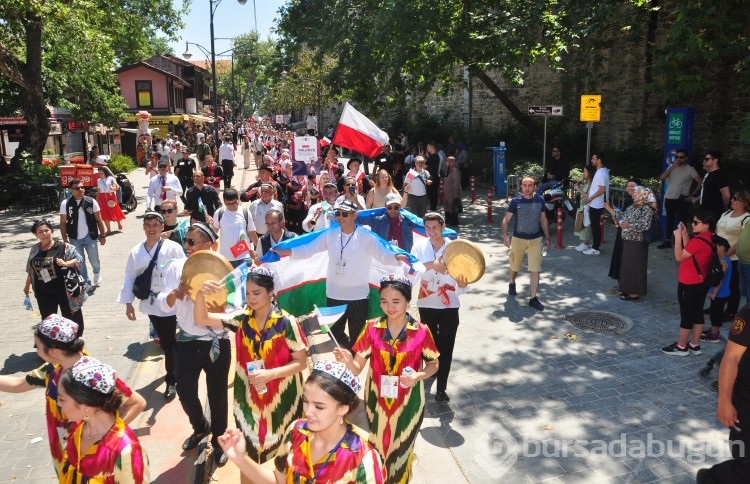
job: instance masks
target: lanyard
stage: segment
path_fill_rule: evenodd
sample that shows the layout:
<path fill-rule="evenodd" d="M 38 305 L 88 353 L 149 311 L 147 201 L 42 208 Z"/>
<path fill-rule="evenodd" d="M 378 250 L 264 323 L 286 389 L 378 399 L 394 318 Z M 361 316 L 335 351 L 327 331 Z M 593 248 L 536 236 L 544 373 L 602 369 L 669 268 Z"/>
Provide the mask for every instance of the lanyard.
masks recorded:
<path fill-rule="evenodd" d="M 343 258 L 343 252 L 344 250 L 348 245 L 351 241 L 356 232 L 357 228 L 355 225 L 355 229 L 352 233 L 348 238 L 345 244 L 343 241 L 343 230 L 340 234 L 340 241 L 341 245 L 340 254 L 340 260 L 344 259 Z"/>
<path fill-rule="evenodd" d="M 348 432 L 348 427 L 344 434 L 333 449 L 329 452 L 327 456 L 325 461 L 321 465 L 315 473 L 312 480 L 311 479 L 310 484 L 314 484 L 321 473 L 325 467 L 326 467 L 333 455 L 339 448 L 342 443 Z"/>

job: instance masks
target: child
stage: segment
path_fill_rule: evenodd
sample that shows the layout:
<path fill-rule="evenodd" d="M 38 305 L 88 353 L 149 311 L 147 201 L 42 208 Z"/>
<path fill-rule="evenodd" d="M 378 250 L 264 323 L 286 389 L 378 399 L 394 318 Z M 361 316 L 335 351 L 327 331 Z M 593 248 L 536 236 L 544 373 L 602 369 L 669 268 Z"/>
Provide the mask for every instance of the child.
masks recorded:
<path fill-rule="evenodd" d="M 730 292 L 730 284 L 732 267 L 731 260 L 727 255 L 730 246 L 728 241 L 724 238 L 719 236 L 714 236 L 713 239 L 716 244 L 716 248 L 724 273 L 721 284 L 709 290 L 708 296 L 711 300 L 710 307 L 710 314 L 711 328 L 703 333 L 700 340 L 714 343 L 719 342 L 721 338 L 719 334 L 725 314 L 725 308 Z"/>

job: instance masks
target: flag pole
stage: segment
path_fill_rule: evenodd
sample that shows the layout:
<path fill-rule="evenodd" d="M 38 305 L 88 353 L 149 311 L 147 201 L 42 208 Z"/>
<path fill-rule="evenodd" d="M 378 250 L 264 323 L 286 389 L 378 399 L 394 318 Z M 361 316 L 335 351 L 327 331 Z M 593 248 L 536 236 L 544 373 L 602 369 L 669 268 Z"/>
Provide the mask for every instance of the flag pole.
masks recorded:
<path fill-rule="evenodd" d="M 247 262 L 245 260 L 244 262 L 235 268 L 228 274 L 221 279 L 220 283 L 220 287 L 224 287 L 232 278 L 230 277 L 232 273 L 235 270 L 242 267 L 243 266 L 247 266 Z"/>
<path fill-rule="evenodd" d="M 331 326 L 326 326 L 328 330 L 324 332 L 329 335 L 332 339 L 338 348 L 341 349 L 341 348 L 331 330 Z M 320 316 L 320 313 L 318 308 L 315 304 L 314 307 L 318 316 Z"/>

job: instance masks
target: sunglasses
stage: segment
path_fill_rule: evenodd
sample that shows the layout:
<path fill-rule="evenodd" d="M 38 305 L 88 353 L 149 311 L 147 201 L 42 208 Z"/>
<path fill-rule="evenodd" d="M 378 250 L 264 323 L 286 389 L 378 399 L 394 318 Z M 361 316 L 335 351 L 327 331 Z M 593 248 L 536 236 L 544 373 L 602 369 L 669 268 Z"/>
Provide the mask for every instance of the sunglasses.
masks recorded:
<path fill-rule="evenodd" d="M 78 187 L 71 188 L 71 190 L 85 190 L 85 188 L 83 187 L 78 186 Z"/>
<path fill-rule="evenodd" d="M 348 187 L 353 187 L 357 185 L 353 184 L 350 184 L 348 183 L 344 185 Z"/>
<path fill-rule="evenodd" d="M 338 213 L 337 211 L 337 216 L 339 216 L 343 218 L 348 218 L 348 217 L 350 214 L 350 212 L 344 211 L 339 211 Z"/>
<path fill-rule="evenodd" d="M 711 157 L 708 156 L 703 159 L 706 160 L 706 161 L 714 159 L 715 158 Z"/>
<path fill-rule="evenodd" d="M 400 206 L 397 205 L 387 206 L 387 210 L 392 211 L 396 211 L 400 210 Z"/>
<path fill-rule="evenodd" d="M 163 209 L 159 211 L 163 214 L 169 214 L 173 213 L 176 209 Z"/>
<path fill-rule="evenodd" d="M 196 243 L 200 243 L 200 242 L 195 240 L 195 239 L 190 238 L 186 238 L 186 242 L 190 247 L 195 246 Z"/>

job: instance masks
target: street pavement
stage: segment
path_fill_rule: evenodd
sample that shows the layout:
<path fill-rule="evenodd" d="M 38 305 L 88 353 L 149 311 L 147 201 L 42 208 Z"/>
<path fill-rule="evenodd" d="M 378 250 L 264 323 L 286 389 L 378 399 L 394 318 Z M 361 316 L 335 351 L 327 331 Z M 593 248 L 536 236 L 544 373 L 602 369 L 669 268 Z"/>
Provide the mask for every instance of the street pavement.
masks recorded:
<path fill-rule="evenodd" d="M 542 313 L 528 307 L 528 272 L 520 272 L 517 297 L 507 297 L 508 252 L 502 244 L 499 226 L 507 201 L 493 200 L 493 224 L 486 223 L 487 207 L 485 199 L 472 206 L 467 191 L 460 235 L 481 245 L 488 265 L 484 277 L 462 297 L 461 320 L 448 390 L 451 404 L 434 404 L 434 384 L 430 382 L 425 416 L 417 442 L 414 482 L 601 483 L 694 482 L 696 471 L 728 458 L 727 432 L 715 418 L 716 395 L 708 386 L 713 379 L 701 379 L 697 373 L 723 345 L 705 343 L 702 355 L 680 358 L 663 355 L 659 348 L 677 339 L 678 311 L 676 300 L 676 264 L 671 250 L 649 250 L 649 294 L 638 301 L 621 301 L 613 290 L 615 282 L 607 277 L 615 230 L 607 227 L 601 256 L 584 256 L 572 248 L 580 242 L 573 236 L 571 219 L 564 224 L 563 249 L 551 248 L 544 260 L 539 298 L 546 307 Z M 126 219 L 123 231 L 112 236 L 101 250 L 103 284 L 84 306 L 86 346 L 92 354 L 113 366 L 124 381 L 147 398 L 147 410 L 132 425 L 150 456 L 152 483 L 192 483 L 197 475 L 217 482 L 238 482 L 238 472 L 231 463 L 219 470 L 203 467 L 204 454 L 197 450 L 183 454 L 179 445 L 192 432 L 177 400 L 164 403 L 163 360 L 159 347 L 148 340 L 148 319 L 140 314 L 135 322 L 128 321 L 116 300 L 128 250 L 143 239 L 140 218 L 144 210 L 147 177 L 141 168 L 129 175 L 141 205 Z M 42 363 L 35 354 L 30 326 L 39 321 L 38 313 L 23 310 L 24 262 L 35 239 L 28 229 L 38 213 L 0 212 L 0 264 L 8 270 L 0 285 L 7 298 L 0 299 L 0 330 L 6 335 L 0 348 L 1 374 L 27 372 Z M 0 394 L 0 482 L 55 483 L 47 442 L 42 390 L 21 394 Z M 580 311 L 606 311 L 632 323 L 632 328 L 617 335 L 581 331 L 562 318 Z M 236 172 L 235 185 L 244 187 L 255 178 L 255 170 Z M 554 247 L 557 229 L 551 228 Z M 361 413 L 354 419 L 364 426 Z M 57 223 L 57 214 L 47 214 Z"/>

